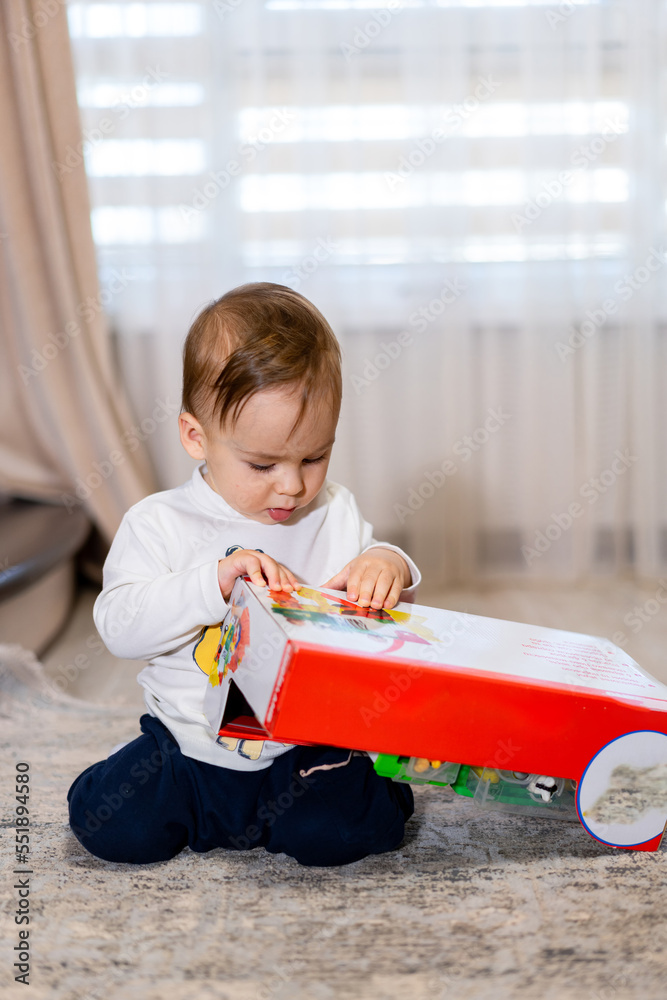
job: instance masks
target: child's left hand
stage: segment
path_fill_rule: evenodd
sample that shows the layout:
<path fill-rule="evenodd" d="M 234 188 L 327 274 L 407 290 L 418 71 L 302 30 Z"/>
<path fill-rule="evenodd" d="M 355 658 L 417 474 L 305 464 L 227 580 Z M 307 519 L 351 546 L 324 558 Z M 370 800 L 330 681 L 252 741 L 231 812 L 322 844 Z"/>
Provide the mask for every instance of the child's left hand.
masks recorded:
<path fill-rule="evenodd" d="M 338 573 L 322 586 L 332 589 L 347 590 L 347 598 L 362 607 L 383 608 L 392 609 L 398 601 L 402 590 L 411 584 L 411 575 L 408 565 L 400 555 L 392 550 L 377 547 L 368 550 L 351 561 Z"/>

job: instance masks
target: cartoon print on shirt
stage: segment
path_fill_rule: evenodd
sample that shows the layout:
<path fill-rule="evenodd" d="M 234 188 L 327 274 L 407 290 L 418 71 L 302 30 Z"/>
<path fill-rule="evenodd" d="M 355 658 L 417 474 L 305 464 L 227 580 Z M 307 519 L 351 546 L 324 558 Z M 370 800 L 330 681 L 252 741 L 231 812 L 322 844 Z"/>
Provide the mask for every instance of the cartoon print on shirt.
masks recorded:
<path fill-rule="evenodd" d="M 222 633 L 222 622 L 216 625 L 202 627 L 193 649 L 193 659 L 199 668 L 210 678 L 214 670 L 217 670 L 222 649 L 221 637 Z"/>
<path fill-rule="evenodd" d="M 239 755 L 247 759 L 256 760 L 260 758 L 265 741 L 260 741 L 254 740 L 225 737 L 219 735 L 216 741 L 218 745 L 229 751 L 237 751 Z"/>

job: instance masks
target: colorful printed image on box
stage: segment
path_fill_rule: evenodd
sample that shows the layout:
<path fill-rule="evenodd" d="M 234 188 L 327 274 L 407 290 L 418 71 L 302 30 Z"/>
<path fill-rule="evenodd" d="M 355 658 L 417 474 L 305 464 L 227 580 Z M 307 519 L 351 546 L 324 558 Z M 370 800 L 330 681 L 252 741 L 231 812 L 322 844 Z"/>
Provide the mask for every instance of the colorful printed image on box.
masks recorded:
<path fill-rule="evenodd" d="M 295 638 L 310 639 L 313 633 L 307 626 L 311 626 L 351 638 L 360 635 L 368 637 L 381 647 L 383 653 L 392 653 L 402 649 L 406 652 L 410 643 L 427 646 L 438 642 L 437 636 L 426 624 L 425 616 L 411 614 L 404 611 L 366 608 L 324 591 L 302 586 L 295 592 L 288 594 L 281 592 L 270 592 L 271 610 L 282 619 L 289 634 Z M 297 630 L 304 630 L 311 635 L 298 635 Z M 322 633 L 318 632 L 318 640 L 323 641 Z M 330 635 L 331 640 L 335 641 L 335 635 Z"/>
<path fill-rule="evenodd" d="M 210 684 L 214 687 L 221 685 L 229 670 L 234 673 L 242 661 L 249 644 L 249 614 L 246 595 L 241 591 L 223 623 L 203 628 L 193 651 L 193 658 L 201 670 L 208 675 Z"/>

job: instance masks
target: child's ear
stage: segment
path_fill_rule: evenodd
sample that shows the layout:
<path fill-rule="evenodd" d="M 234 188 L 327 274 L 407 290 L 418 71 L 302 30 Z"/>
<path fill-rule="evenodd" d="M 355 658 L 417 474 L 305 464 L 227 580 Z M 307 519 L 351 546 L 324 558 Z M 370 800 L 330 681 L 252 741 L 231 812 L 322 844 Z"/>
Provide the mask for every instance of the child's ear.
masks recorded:
<path fill-rule="evenodd" d="M 181 443 L 188 454 L 194 459 L 199 460 L 206 458 L 205 447 L 205 435 L 200 423 L 196 419 L 193 414 L 185 412 L 179 415 L 179 430 Z"/>

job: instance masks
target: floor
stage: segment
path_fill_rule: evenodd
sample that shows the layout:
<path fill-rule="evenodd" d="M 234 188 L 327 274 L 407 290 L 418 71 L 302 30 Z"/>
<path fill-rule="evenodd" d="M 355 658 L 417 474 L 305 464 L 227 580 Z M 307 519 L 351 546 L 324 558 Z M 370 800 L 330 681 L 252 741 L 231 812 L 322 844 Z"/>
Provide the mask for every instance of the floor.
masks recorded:
<path fill-rule="evenodd" d="M 82 768 L 134 734 L 141 701 L 135 678 L 140 663 L 114 660 L 100 644 L 90 615 L 96 591 L 83 589 L 70 625 L 40 660 L 51 683 L 48 698 L 37 664 L 29 678 L 11 690 L 11 718 L 3 718 L 1 736 L 5 781 L 16 760 L 30 760 L 32 781 L 32 957 L 30 997 L 64 1000 L 290 1000 L 405 1000 L 576 1000 L 663 1000 L 667 978 L 667 929 L 663 917 L 667 867 L 667 849 L 651 855 L 613 850 L 590 839 L 578 824 L 483 811 L 449 791 L 432 787 L 416 788 L 416 812 L 400 849 L 338 869 L 305 869 L 289 859 L 260 852 L 195 854 L 187 850 L 172 861 L 140 868 L 104 863 L 88 855 L 68 831 L 64 802 L 67 787 Z M 667 683 L 667 616 L 657 588 L 622 584 L 611 588 L 421 592 L 421 603 L 614 637 L 648 671 Z M 6 919 L 1 930 L 0 988 L 3 996 L 27 996 L 12 980 L 10 956 L 18 928 Z M 12 914 L 16 892 L 9 867 L 0 888 L 3 912 Z"/>

